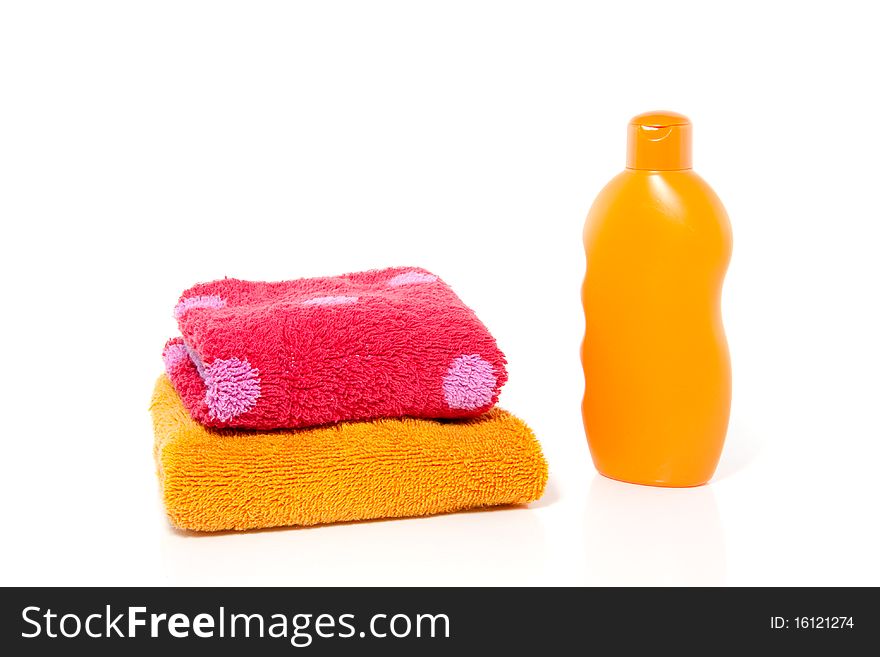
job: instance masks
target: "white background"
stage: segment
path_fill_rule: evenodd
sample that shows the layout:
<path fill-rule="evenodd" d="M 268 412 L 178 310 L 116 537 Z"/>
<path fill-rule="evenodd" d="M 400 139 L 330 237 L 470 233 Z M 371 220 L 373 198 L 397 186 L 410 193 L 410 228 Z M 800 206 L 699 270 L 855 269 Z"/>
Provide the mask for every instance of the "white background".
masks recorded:
<path fill-rule="evenodd" d="M 880 357 L 878 346 L 880 119 L 877 78 L 880 50 L 873 7 L 867 2 L 662 3 L 464 2 L 7 2 L 0 8 L 0 219 L 2 223 L 2 519 L 1 584 L 724 584 L 735 585 L 880 584 L 878 512 Z M 530 423 L 543 443 L 552 473 L 546 497 L 528 508 L 314 528 L 203 536 L 173 531 L 163 515 L 155 479 L 148 405 L 164 341 L 177 330 L 170 311 L 183 288 L 222 276 L 277 280 L 405 264 L 424 266 L 444 277 L 494 332 L 511 365 L 501 404 Z M 724 315 L 734 363 L 734 404 L 728 442 L 715 480 L 699 490 L 662 490 L 615 483 L 595 474 L 580 421 L 582 221 L 594 196 L 624 164 L 626 122 L 636 112 L 673 109 L 688 114 L 695 125 L 695 168 L 715 187 L 731 215 L 736 245 L 724 293 Z"/>

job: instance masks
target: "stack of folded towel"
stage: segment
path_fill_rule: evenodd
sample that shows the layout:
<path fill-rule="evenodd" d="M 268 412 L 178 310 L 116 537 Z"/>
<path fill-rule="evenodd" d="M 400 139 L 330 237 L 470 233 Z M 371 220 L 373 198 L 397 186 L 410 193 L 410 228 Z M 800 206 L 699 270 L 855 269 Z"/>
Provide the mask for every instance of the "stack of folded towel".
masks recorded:
<path fill-rule="evenodd" d="M 163 352 L 166 374 L 157 382 L 151 407 L 155 431 L 155 456 L 165 507 L 172 522 L 181 528 L 202 531 L 237 530 L 434 514 L 486 506 L 528 503 L 542 496 L 548 469 L 532 431 L 515 416 L 493 406 L 507 377 L 504 357 L 485 326 L 440 278 L 421 268 L 396 268 L 331 277 L 270 283 L 226 279 L 195 286 L 184 292 L 174 310 L 182 336 L 168 341 Z"/>

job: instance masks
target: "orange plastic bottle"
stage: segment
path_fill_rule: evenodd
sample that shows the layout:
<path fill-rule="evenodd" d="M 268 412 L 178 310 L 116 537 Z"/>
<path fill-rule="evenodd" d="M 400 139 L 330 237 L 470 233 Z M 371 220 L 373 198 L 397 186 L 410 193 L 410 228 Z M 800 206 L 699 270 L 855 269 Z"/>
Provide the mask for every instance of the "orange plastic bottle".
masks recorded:
<path fill-rule="evenodd" d="M 587 217 L 583 235 L 588 266 L 581 294 L 587 326 L 581 354 L 586 383 L 582 411 L 592 457 L 599 472 L 613 479 L 648 485 L 682 487 L 702 485 L 711 478 L 719 460 L 728 424 L 731 396 L 730 360 L 720 312 L 721 289 L 731 253 L 732 239 L 728 217 L 717 195 L 691 168 L 691 121 L 673 112 L 653 112 L 634 117 L 628 128 L 627 168 L 601 191 Z"/>

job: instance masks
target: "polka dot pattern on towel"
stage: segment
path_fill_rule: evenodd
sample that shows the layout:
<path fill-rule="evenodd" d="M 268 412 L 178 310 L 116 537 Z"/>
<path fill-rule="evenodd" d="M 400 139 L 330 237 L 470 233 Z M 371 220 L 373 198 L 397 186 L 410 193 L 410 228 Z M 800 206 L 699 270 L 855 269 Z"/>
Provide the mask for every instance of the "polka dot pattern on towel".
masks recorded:
<path fill-rule="evenodd" d="M 235 357 L 228 359 L 217 359 L 204 368 L 204 380 L 206 388 L 205 402 L 213 418 L 226 422 L 252 409 L 256 404 L 261 392 L 260 385 L 259 371 L 251 366 L 247 360 L 241 360 Z"/>
<path fill-rule="evenodd" d="M 450 366 L 443 380 L 443 389 L 446 402 L 452 409 L 474 410 L 491 404 L 494 394 L 497 380 L 492 365 L 480 356 L 475 354 L 458 356 Z"/>

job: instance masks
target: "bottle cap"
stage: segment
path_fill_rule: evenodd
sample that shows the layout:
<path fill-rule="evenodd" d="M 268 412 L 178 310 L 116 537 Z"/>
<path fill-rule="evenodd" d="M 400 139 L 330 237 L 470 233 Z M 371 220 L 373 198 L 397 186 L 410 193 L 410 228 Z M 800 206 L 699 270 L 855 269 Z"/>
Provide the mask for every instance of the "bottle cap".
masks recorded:
<path fill-rule="evenodd" d="M 674 112 L 659 111 L 640 114 L 631 120 L 628 127 L 627 169 L 666 171 L 691 169 L 692 165 L 691 153 L 692 147 L 692 127 L 688 117 Z"/>

